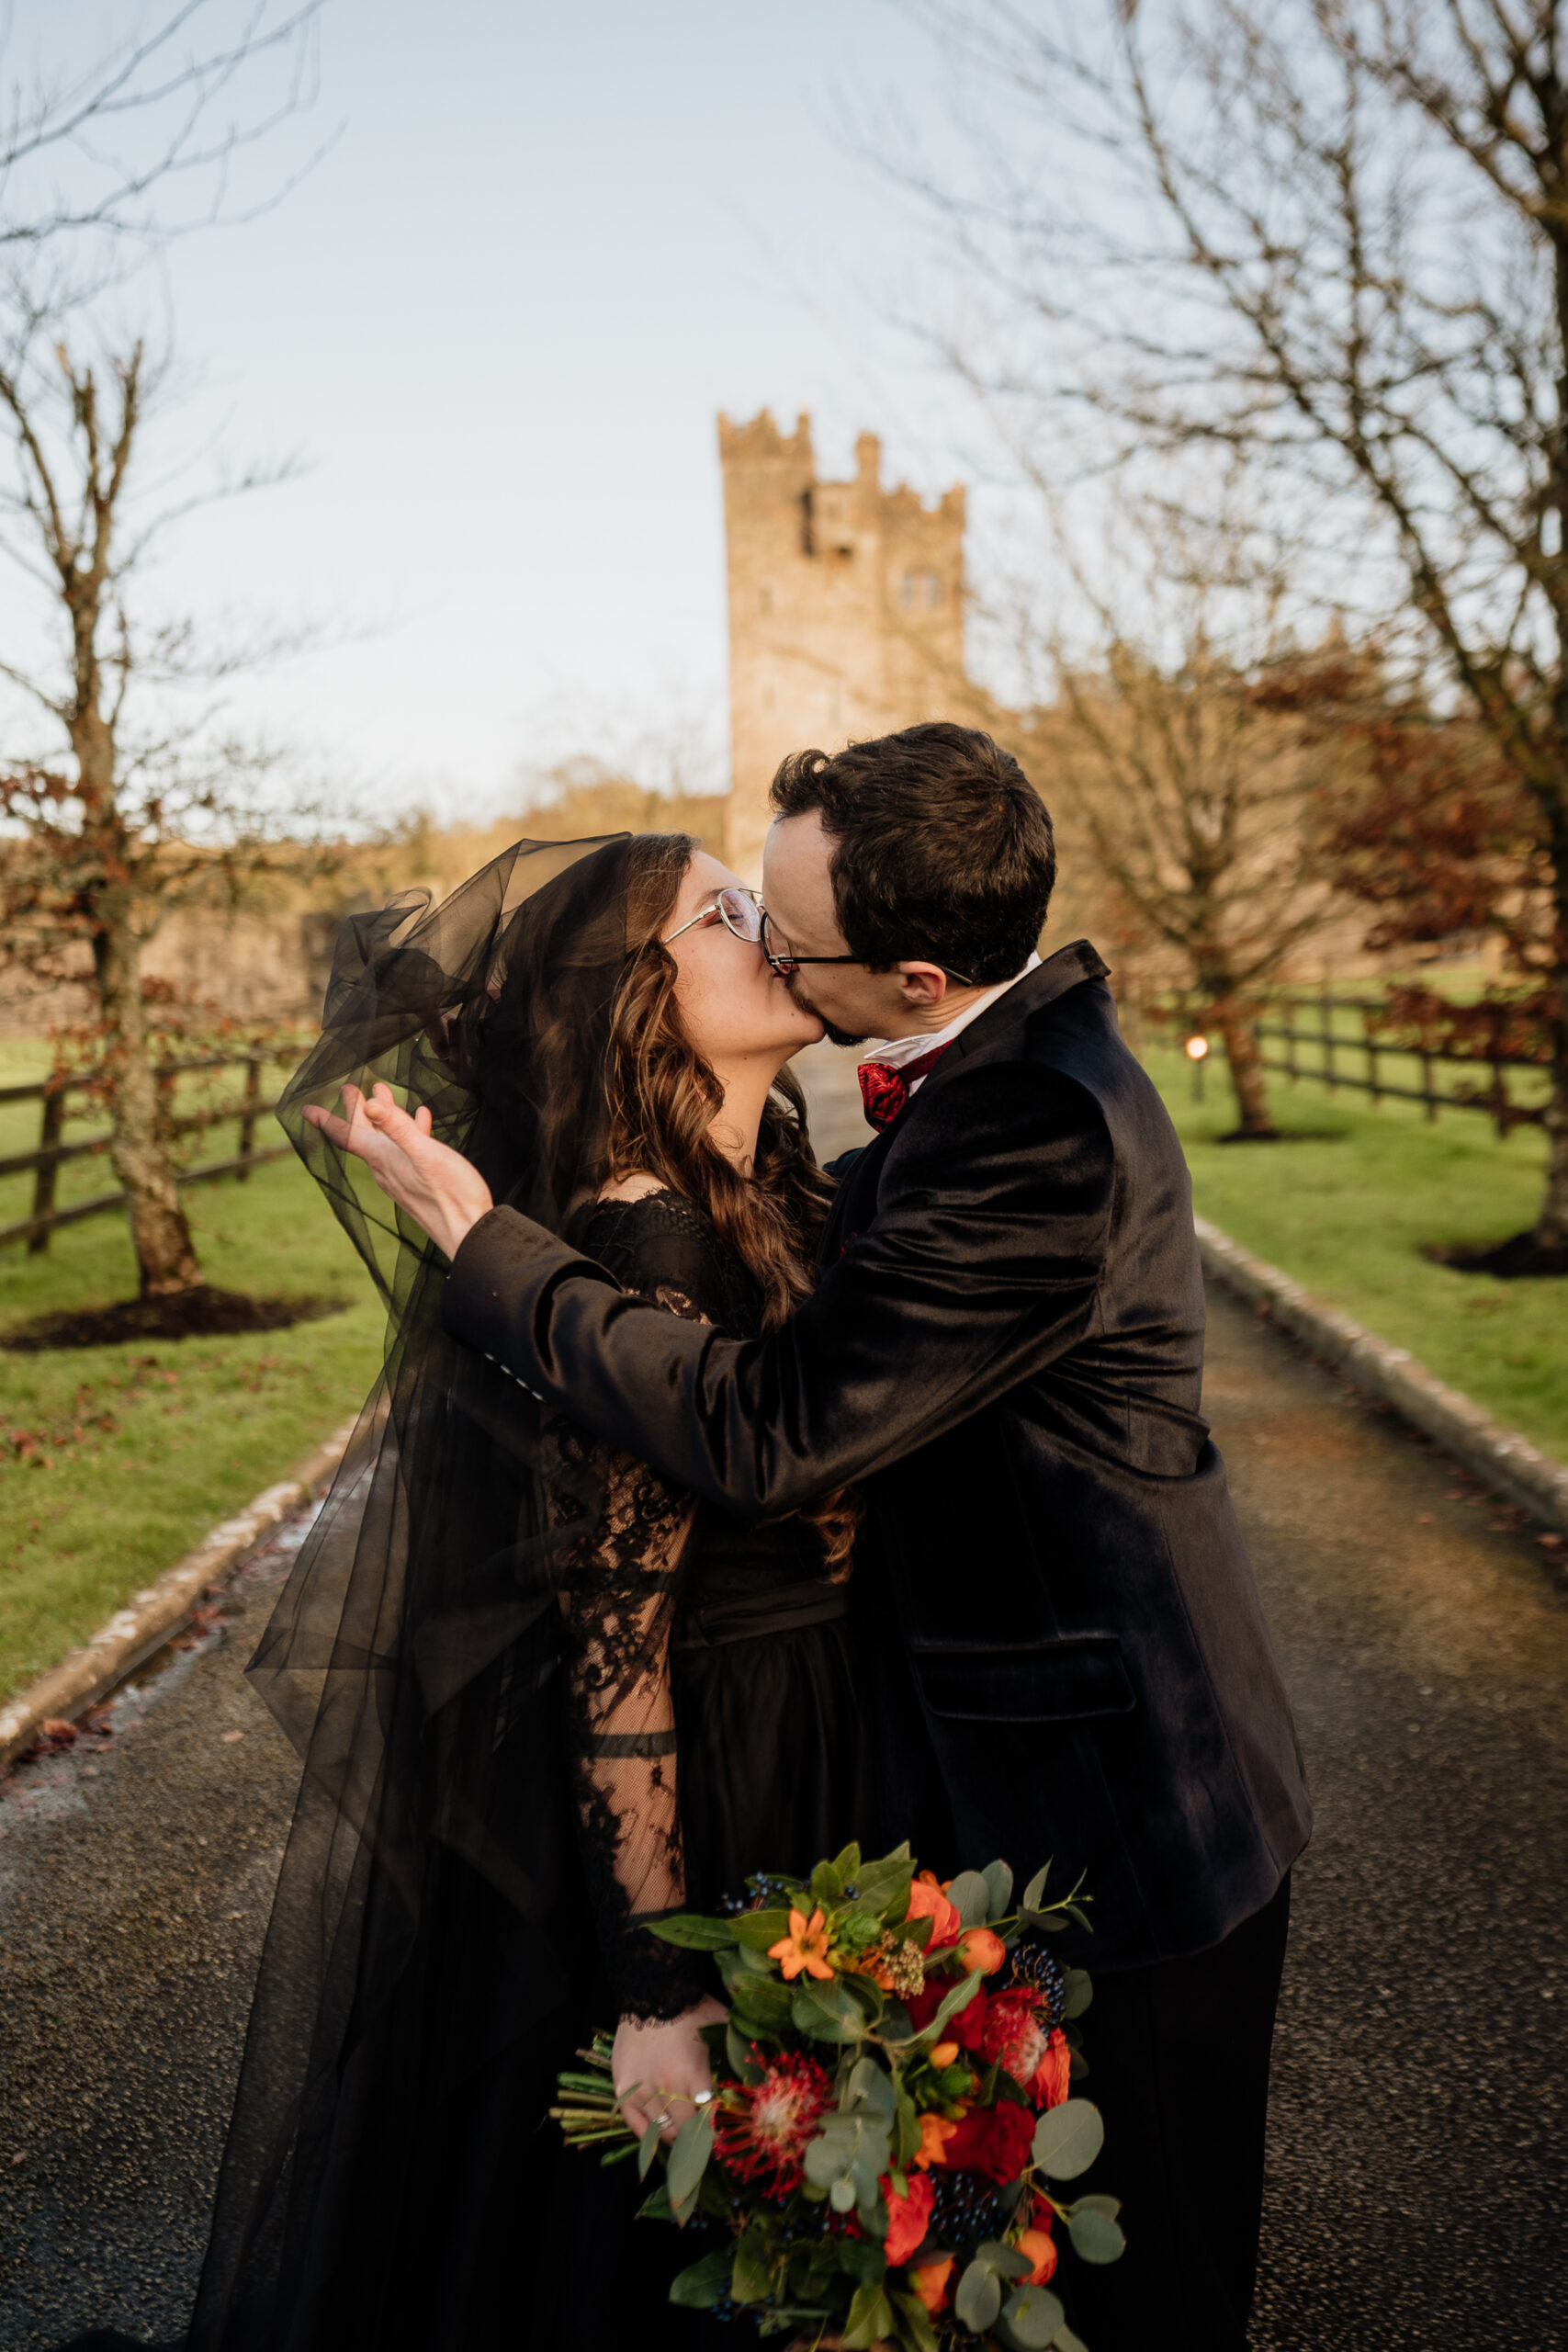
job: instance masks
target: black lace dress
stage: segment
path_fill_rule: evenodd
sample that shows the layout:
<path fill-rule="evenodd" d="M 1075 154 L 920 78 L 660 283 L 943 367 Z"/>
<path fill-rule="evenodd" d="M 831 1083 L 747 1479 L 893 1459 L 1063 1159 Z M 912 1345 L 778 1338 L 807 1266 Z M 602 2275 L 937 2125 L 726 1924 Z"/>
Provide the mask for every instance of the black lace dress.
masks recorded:
<path fill-rule="evenodd" d="M 710 1908 L 760 1868 L 803 1871 L 862 1831 L 865 1798 L 844 1583 L 828 1576 L 817 1531 L 795 1518 L 750 1528 L 667 1486 L 641 1462 L 594 1452 L 609 1500 L 599 1533 L 571 1566 L 567 1711 L 585 1869 L 614 2013 L 652 2018 L 678 2015 L 708 1983 L 694 1977 L 690 1956 L 646 1932 L 644 1919 L 672 1908 Z M 667 2303 L 667 2278 L 702 2249 L 663 2226 L 632 2220 L 640 2196 L 625 2165 L 602 2173 L 585 2154 L 560 2152 L 562 2201 L 598 2246 L 597 2290 L 569 2316 L 565 2342 L 584 2347 L 695 2344 L 702 2323 Z M 667 1309 L 746 1338 L 759 1329 L 761 1298 L 754 1281 L 702 1214 L 675 1193 L 599 1205 L 581 1245 L 630 1290 Z M 586 1442 L 563 1429 L 558 1441 L 568 1453 L 587 1453 Z"/>

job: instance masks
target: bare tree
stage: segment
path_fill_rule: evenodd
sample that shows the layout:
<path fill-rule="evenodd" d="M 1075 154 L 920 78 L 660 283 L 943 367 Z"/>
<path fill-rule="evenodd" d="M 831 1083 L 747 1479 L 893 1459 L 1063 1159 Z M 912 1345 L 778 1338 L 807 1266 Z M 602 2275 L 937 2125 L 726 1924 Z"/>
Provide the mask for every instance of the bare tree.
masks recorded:
<path fill-rule="evenodd" d="M 323 0 L 277 6 L 270 0 L 179 0 L 85 63 L 51 74 L 19 68 L 10 78 L 9 103 L 0 112 L 0 253 L 78 256 L 89 245 L 100 266 L 116 241 L 161 241 L 183 229 L 234 217 L 231 180 L 240 158 L 309 105 L 314 94 L 316 40 Z M 17 44 L 9 18 L 0 28 L 0 61 Z M 276 202 L 283 190 L 270 183 L 258 199 L 263 206 Z"/>
<path fill-rule="evenodd" d="M 33 581 L 42 628 L 36 660 L 0 662 L 0 675 L 44 717 L 43 738 L 0 767 L 0 960 L 42 979 L 85 978 L 95 1005 L 112 1127 L 111 1159 L 126 1194 L 143 1295 L 196 1287 L 201 1279 L 162 1120 L 141 956 L 164 916 L 183 903 L 219 900 L 275 862 L 296 870 L 299 855 L 277 844 L 281 818 L 258 789 L 269 760 L 225 738 L 215 692 L 226 675 L 280 646 L 254 641 L 208 650 L 188 621 L 139 620 L 135 592 L 163 529 L 207 494 L 230 495 L 277 477 L 254 474 L 144 510 L 137 496 L 163 377 L 139 341 L 89 362 L 52 338 L 56 320 L 33 316 L 0 356 L 0 417 L 8 427 L 14 469 L 0 484 L 0 547 Z"/>
<path fill-rule="evenodd" d="M 1542 1269 L 1568 1260 L 1568 0 L 1202 0 L 1142 8 L 1115 0 L 1090 13 L 1065 0 L 911 0 L 993 102 L 981 179 L 971 189 L 923 187 L 964 254 L 970 284 L 988 284 L 1010 340 L 1001 358 L 956 354 L 996 400 L 1102 465 L 1146 466 L 1196 443 L 1247 453 L 1273 466 L 1282 516 L 1334 604 L 1352 594 L 1377 622 L 1409 616 L 1411 668 L 1484 729 L 1532 807 L 1554 905 L 1549 1171 L 1533 1238 Z"/>
<path fill-rule="evenodd" d="M 1183 1016 L 1221 1035 L 1236 1098 L 1242 1137 L 1268 1139 L 1276 1134 L 1254 1027 L 1259 994 L 1336 910 L 1314 813 L 1321 761 L 1310 725 L 1273 707 L 1269 681 L 1283 660 L 1294 682 L 1307 667 L 1281 636 L 1282 581 L 1249 562 L 1247 532 L 1237 524 L 1195 533 L 1175 514 L 1121 506 L 1092 570 L 1075 556 L 1069 565 L 1077 612 L 1095 616 L 1089 642 L 1050 635 L 1051 705 L 1034 718 L 1036 765 L 1050 776 L 1062 830 L 1097 868 L 1129 935 L 1152 947 L 1180 989 Z"/>

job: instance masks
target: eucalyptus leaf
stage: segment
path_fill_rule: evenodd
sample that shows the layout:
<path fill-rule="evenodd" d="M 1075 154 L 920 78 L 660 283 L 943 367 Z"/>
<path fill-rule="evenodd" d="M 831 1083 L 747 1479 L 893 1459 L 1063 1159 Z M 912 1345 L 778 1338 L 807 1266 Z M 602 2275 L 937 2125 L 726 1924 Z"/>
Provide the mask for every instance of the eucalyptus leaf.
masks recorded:
<path fill-rule="evenodd" d="M 1101 2212 L 1080 2207 L 1069 2217 L 1068 2227 L 1074 2251 L 1086 2262 L 1101 2266 L 1113 2262 L 1125 2251 L 1125 2239 L 1119 2222 Z"/>
<path fill-rule="evenodd" d="M 863 2010 L 869 2023 L 875 2024 L 881 2019 L 887 2007 L 886 1996 L 872 1978 L 860 1973 L 844 1974 L 840 1981 Z"/>
<path fill-rule="evenodd" d="M 1066 1973 L 1063 2017 L 1069 2020 L 1077 2018 L 1089 2007 L 1093 1997 L 1092 1981 L 1085 1970 L 1075 1968 Z"/>
<path fill-rule="evenodd" d="M 1065 2320 L 1065 2311 L 1060 2300 L 1044 2288 L 1027 2284 L 1017 2289 L 1008 2300 L 1001 2317 L 1011 2341 L 1023 2352 L 1043 2352 L 1053 2344 Z"/>
<path fill-rule="evenodd" d="M 1016 2249 L 999 2241 L 987 2240 L 976 2248 L 976 2258 L 986 2263 L 1002 2277 L 1016 2278 L 1026 2278 L 1034 2265 Z"/>
<path fill-rule="evenodd" d="M 836 2212 L 847 2213 L 853 2210 L 858 2202 L 856 2189 L 852 2179 L 846 2176 L 833 2180 L 829 2188 L 829 2200 Z"/>
<path fill-rule="evenodd" d="M 1082 2195 L 1066 2210 L 1070 2215 L 1080 2212 L 1094 2211 L 1114 2220 L 1122 2210 L 1121 2199 L 1108 2194 L 1093 2192 Z"/>
<path fill-rule="evenodd" d="M 776 1979 L 739 1975 L 731 1980 L 729 1988 L 734 2013 L 743 2025 L 750 2023 L 772 2032 L 781 2032 L 788 2029 L 792 2017 L 792 1997 L 790 1988 Z"/>
<path fill-rule="evenodd" d="M 809 2037 L 832 2042 L 854 2041 L 864 2038 L 868 2023 L 866 2012 L 845 1985 L 836 1980 L 824 1981 L 797 1982 L 791 1998 L 789 2016 L 796 2030 Z"/>
<path fill-rule="evenodd" d="M 715 1919 L 694 1915 L 676 1914 L 660 1920 L 645 1923 L 648 1931 L 671 1943 L 689 1949 L 714 1950 L 733 1944 L 737 1940 L 735 1921 L 728 1919 Z"/>
<path fill-rule="evenodd" d="M 892 2335 L 895 2325 L 893 2310 L 881 2285 L 865 2284 L 857 2289 L 852 2300 L 846 2323 L 839 2340 L 845 2352 L 870 2352 L 870 2347 Z"/>
<path fill-rule="evenodd" d="M 1050 1864 L 1047 1860 L 1028 1883 L 1021 1899 L 1021 1908 L 1025 1911 L 1035 1911 L 1043 1901 L 1048 1878 Z"/>
<path fill-rule="evenodd" d="M 971 2001 L 982 1987 L 983 1978 L 978 1971 L 966 1974 L 950 1989 L 919 2038 L 934 2043 L 942 2039 L 940 2029 Z"/>
<path fill-rule="evenodd" d="M 1076 1903 L 1068 1903 L 1066 1906 L 1066 1916 L 1088 1933 L 1093 1934 L 1092 1923 L 1084 1909 Z"/>
<path fill-rule="evenodd" d="M 710 2110 L 691 2115 L 679 2130 L 669 2152 L 667 2176 L 671 2202 L 678 2212 L 692 2202 L 711 2156 L 714 2143 L 714 2120 Z"/>
<path fill-rule="evenodd" d="M 645 2131 L 638 2145 L 637 2165 L 637 2177 L 641 2180 L 646 2178 L 657 2156 L 661 2144 L 660 2134 L 649 2125 Z"/>
<path fill-rule="evenodd" d="M 1065 2323 L 1057 2331 L 1053 2342 L 1053 2352 L 1089 2352 L 1089 2348 Z"/>
<path fill-rule="evenodd" d="M 940 2341 L 926 2307 L 918 2295 L 895 2291 L 889 2297 L 896 2312 L 899 2340 L 913 2352 L 940 2352 Z"/>
<path fill-rule="evenodd" d="M 742 2233 L 735 2247 L 731 2293 L 736 2303 L 762 2302 L 773 2290 L 773 2279 L 765 2235 L 752 2226 Z"/>
<path fill-rule="evenodd" d="M 898 2093 L 891 2076 L 881 2064 L 869 2054 L 857 2060 L 850 2073 L 843 2109 L 852 2113 L 863 2109 L 885 2118 L 894 2116 L 897 2106 Z"/>
<path fill-rule="evenodd" d="M 741 1914 L 728 1923 L 730 1932 L 728 1940 L 766 1953 L 770 1947 L 786 1938 L 790 1930 L 790 1913 L 784 1908 L 770 1909 Z"/>
<path fill-rule="evenodd" d="M 966 2267 L 960 2278 L 953 2302 L 955 2315 L 963 2324 L 977 2335 L 983 2335 L 991 2327 L 999 2314 L 1002 2298 L 1000 2283 L 994 2270 L 983 2261 L 974 2260 Z"/>
<path fill-rule="evenodd" d="M 637 2217 L 672 2222 L 675 2217 L 669 2197 L 667 2180 L 660 2178 L 637 2210 Z"/>
<path fill-rule="evenodd" d="M 983 1873 L 987 1887 L 988 1904 L 987 1919 L 999 1918 L 1008 1912 L 1013 1887 L 1013 1873 L 1007 1862 L 998 1860 L 987 1865 Z"/>
<path fill-rule="evenodd" d="M 1077 2177 L 1095 2160 L 1104 2142 L 1104 2125 L 1099 2109 L 1090 2101 L 1070 2098 L 1041 2117 L 1032 2143 L 1032 2163 L 1051 2178 L 1065 2179 Z"/>
<path fill-rule="evenodd" d="M 709 2253 L 677 2275 L 670 2287 L 669 2301 L 682 2307 L 711 2309 L 729 2294 L 734 2259 L 732 2249 L 727 2246 Z"/>
<path fill-rule="evenodd" d="M 965 1871 L 952 1880 L 946 1890 L 947 1899 L 958 1912 L 964 1928 L 986 1924 L 989 1917 L 989 1889 L 984 1876 L 977 1871 Z"/>

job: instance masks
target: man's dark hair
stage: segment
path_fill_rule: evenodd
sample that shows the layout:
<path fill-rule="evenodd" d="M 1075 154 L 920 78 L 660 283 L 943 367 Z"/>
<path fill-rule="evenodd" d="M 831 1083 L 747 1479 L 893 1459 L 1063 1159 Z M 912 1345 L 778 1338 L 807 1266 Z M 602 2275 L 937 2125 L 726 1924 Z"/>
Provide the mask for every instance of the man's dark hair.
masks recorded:
<path fill-rule="evenodd" d="M 786 756 L 771 786 L 772 807 L 780 819 L 817 811 L 834 845 L 829 870 L 839 926 L 853 956 L 877 970 L 910 959 L 927 960 L 982 984 L 1013 978 L 1036 947 L 1056 873 L 1053 831 L 1046 807 L 1015 760 L 983 731 L 933 721 L 851 746 L 833 756 L 811 749 Z"/>

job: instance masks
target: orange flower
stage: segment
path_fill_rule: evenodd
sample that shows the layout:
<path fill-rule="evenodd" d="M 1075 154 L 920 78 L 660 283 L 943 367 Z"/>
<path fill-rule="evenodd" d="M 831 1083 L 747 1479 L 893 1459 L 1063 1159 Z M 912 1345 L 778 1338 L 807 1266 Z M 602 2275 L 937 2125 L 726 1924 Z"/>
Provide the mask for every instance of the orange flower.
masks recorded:
<path fill-rule="evenodd" d="M 933 2069 L 945 2069 L 953 2064 L 959 2053 L 960 2044 L 955 2041 L 945 2041 L 933 2047 L 930 2053 L 930 2063 Z"/>
<path fill-rule="evenodd" d="M 1047 2231 L 1035 2228 L 1022 2232 L 1016 2242 L 1018 2251 L 1033 2264 L 1027 2282 L 1040 2287 L 1047 2284 L 1053 2276 L 1057 2264 L 1058 2253 L 1055 2241 Z"/>
<path fill-rule="evenodd" d="M 953 2138 L 959 2129 L 959 2121 L 947 2120 L 930 2111 L 920 2116 L 920 2144 L 913 2159 L 914 2165 L 922 2171 L 933 2164 L 943 2165 L 946 2161 L 946 2143 Z"/>
<path fill-rule="evenodd" d="M 779 1960 L 784 1979 L 793 1980 L 804 1971 L 818 1980 L 831 1979 L 836 1972 L 827 1958 L 828 1932 L 822 1909 L 814 1910 L 808 1922 L 803 1912 L 791 1908 L 789 1934 L 769 1949 L 768 1956 Z"/>
<path fill-rule="evenodd" d="M 955 2266 L 955 2257 L 949 2256 L 942 2260 L 918 2267 L 910 2272 L 910 2287 L 930 2313 L 934 2314 L 941 2310 L 945 2302 L 949 2280 Z"/>
<path fill-rule="evenodd" d="M 930 1916 L 933 1924 L 926 1947 L 928 1951 L 956 1942 L 962 1924 L 959 1913 L 950 1902 L 931 1871 L 921 1872 L 911 1887 L 906 1920 Z"/>
<path fill-rule="evenodd" d="M 964 1969 L 969 1973 L 992 1973 L 1002 1965 L 1007 1956 L 1006 1948 L 1001 1939 L 990 1928 L 977 1927 L 964 1932 L 958 1941 L 958 1954 Z"/>

